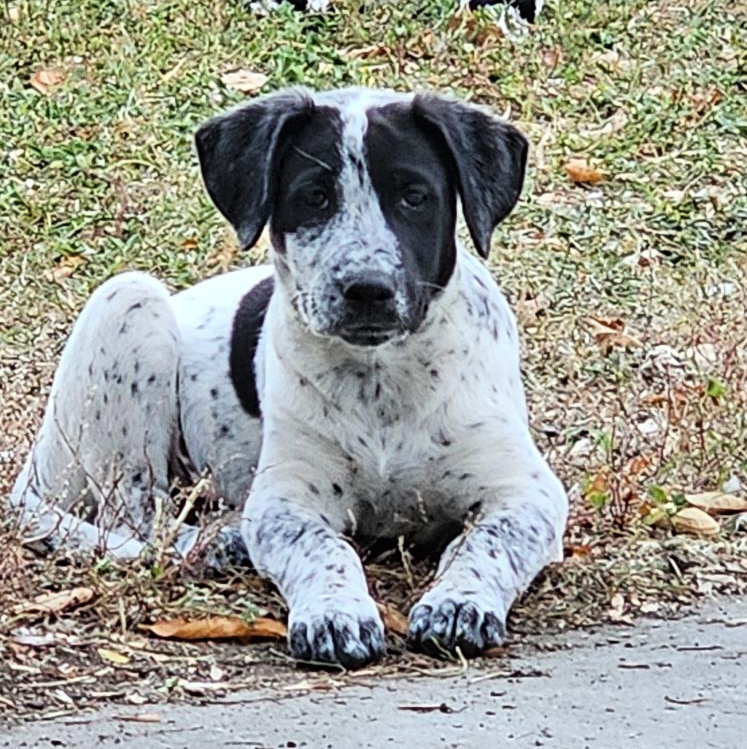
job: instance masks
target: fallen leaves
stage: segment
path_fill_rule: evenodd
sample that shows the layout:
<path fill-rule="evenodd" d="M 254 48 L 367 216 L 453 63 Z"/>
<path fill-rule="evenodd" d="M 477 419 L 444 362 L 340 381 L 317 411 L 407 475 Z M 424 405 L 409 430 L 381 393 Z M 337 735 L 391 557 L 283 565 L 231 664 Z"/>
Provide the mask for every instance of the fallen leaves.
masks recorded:
<path fill-rule="evenodd" d="M 74 275 L 74 274 L 85 262 L 85 258 L 81 255 L 64 255 L 58 260 L 52 268 L 45 271 L 45 277 L 47 281 L 59 282 Z"/>
<path fill-rule="evenodd" d="M 284 639 L 287 635 L 287 626 L 281 622 L 264 617 L 259 617 L 248 623 L 239 617 L 225 616 L 216 616 L 203 619 L 190 619 L 182 618 L 160 621 L 150 625 L 141 625 L 142 629 L 149 631 L 158 637 L 182 640 L 205 640 L 228 639 L 257 640 L 262 639 Z"/>
<path fill-rule="evenodd" d="M 225 73 L 221 77 L 221 81 L 226 88 L 246 94 L 257 94 L 264 86 L 268 80 L 268 76 L 260 72 L 244 69 L 236 69 Z"/>
<path fill-rule="evenodd" d="M 51 95 L 57 87 L 63 83 L 65 79 L 65 75 L 60 69 L 54 68 L 40 70 L 34 73 L 29 80 L 30 85 L 41 94 L 47 96 Z"/>
<path fill-rule="evenodd" d="M 593 316 L 589 316 L 585 321 L 597 344 L 605 355 L 614 349 L 640 348 L 643 344 L 638 338 L 628 331 L 625 321 L 619 318 L 609 319 Z"/>
<path fill-rule="evenodd" d="M 83 586 L 51 593 L 45 593 L 38 596 L 30 602 L 20 604 L 12 609 L 12 613 L 16 615 L 23 615 L 27 614 L 38 615 L 58 614 L 68 609 L 74 608 L 89 602 L 94 598 L 95 594 L 93 589 Z"/>
<path fill-rule="evenodd" d="M 713 536 L 719 533 L 720 527 L 717 521 L 701 509 L 694 507 L 686 507 L 670 517 L 669 520 L 673 529 L 679 533 L 684 533 L 697 536 Z"/>
<path fill-rule="evenodd" d="M 97 653 L 101 659 L 115 665 L 127 665 L 131 662 L 129 656 L 114 650 L 106 648 L 97 648 Z"/>
<path fill-rule="evenodd" d="M 565 171 L 569 179 L 573 182 L 579 184 L 597 184 L 603 180 L 604 176 L 601 171 L 591 166 L 586 160 L 580 159 L 570 159 L 564 166 Z"/>
<path fill-rule="evenodd" d="M 747 500 L 732 494 L 716 491 L 712 491 L 695 494 L 689 494 L 685 495 L 685 500 L 694 507 L 713 515 L 733 513 L 737 513 L 747 511 Z"/>
<path fill-rule="evenodd" d="M 377 603 L 377 607 L 382 617 L 386 629 L 392 633 L 404 637 L 408 634 L 408 621 L 406 616 L 389 604 L 383 603 Z"/>

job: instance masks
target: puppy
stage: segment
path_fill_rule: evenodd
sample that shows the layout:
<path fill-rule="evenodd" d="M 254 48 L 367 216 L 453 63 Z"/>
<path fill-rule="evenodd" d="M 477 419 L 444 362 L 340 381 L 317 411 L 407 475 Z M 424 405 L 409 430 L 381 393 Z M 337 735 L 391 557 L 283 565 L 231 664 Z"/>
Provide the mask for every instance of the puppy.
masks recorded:
<path fill-rule="evenodd" d="M 123 557 L 136 556 L 152 536 L 156 509 L 168 502 L 168 488 L 177 463 L 196 473 L 210 472 L 215 490 L 229 509 L 243 509 L 240 538 L 230 522 L 217 539 L 218 557 L 239 560 L 246 547 L 255 567 L 275 583 L 290 606 L 290 649 L 298 659 L 358 667 L 384 652 L 384 629 L 357 555 L 347 539 L 407 539 L 426 548 L 450 531 L 434 583 L 409 613 L 409 641 L 414 648 L 476 655 L 504 640 L 506 616 L 514 599 L 549 561 L 560 559 L 567 506 L 564 490 L 532 442 L 520 376 L 518 335 L 514 318 L 485 264 L 462 248 L 455 237 L 459 201 L 477 254 L 487 257 L 494 228 L 512 209 L 522 189 L 527 151 L 524 136 L 486 110 L 438 95 L 355 89 L 321 92 L 293 89 L 261 98 L 204 124 L 196 134 L 197 151 L 207 192 L 247 249 L 269 225 L 272 264 L 224 274 L 174 296 L 145 274 L 125 273 L 101 285 L 86 305 L 64 350 L 40 433 L 10 498 L 43 535 Z M 186 526 L 174 541 L 180 553 L 189 553 L 196 531 Z M 70 513 L 73 505 L 84 508 L 84 519 Z"/>

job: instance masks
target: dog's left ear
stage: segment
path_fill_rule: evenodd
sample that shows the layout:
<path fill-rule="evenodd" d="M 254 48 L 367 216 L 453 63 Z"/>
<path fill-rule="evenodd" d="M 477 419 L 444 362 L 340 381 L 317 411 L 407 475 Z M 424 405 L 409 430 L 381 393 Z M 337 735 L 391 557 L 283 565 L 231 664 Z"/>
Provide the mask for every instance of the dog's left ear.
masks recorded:
<path fill-rule="evenodd" d="M 314 106 L 309 93 L 302 89 L 292 89 L 263 97 L 223 115 L 218 116 L 201 125 L 194 137 L 203 178 L 208 193 L 215 205 L 235 229 L 242 249 L 247 249 L 255 244 L 269 217 L 272 187 L 271 179 L 273 158 L 283 133 L 288 125 L 300 117 L 310 116 Z"/>
<path fill-rule="evenodd" d="M 459 189 L 464 216 L 473 241 L 479 254 L 484 258 L 488 256 L 492 234 L 495 228 L 512 210 L 521 192 L 525 173 L 528 145 L 524 136 L 515 128 L 476 106 L 430 94 L 416 95 L 413 101 L 414 114 L 439 131 L 452 156 L 458 173 Z"/>

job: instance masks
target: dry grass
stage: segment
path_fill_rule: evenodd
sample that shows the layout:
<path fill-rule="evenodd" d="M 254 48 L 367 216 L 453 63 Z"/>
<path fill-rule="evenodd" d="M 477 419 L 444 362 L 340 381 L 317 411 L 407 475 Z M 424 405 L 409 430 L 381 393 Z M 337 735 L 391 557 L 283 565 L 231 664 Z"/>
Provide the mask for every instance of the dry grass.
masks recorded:
<path fill-rule="evenodd" d="M 499 37 L 487 16 L 455 20 L 447 2 L 377 6 L 343 0 L 341 12 L 319 20 L 285 10 L 267 19 L 247 18 L 237 3 L 176 0 L 150 3 L 65 0 L 41 3 L 6 2 L 0 40 L 0 140 L 10 177 L 0 181 L 0 402 L 0 495 L 6 494 L 36 428 L 65 334 L 92 287 L 124 267 L 148 269 L 177 289 L 227 267 L 256 260 L 237 256 L 221 222 L 200 190 L 189 134 L 201 119 L 241 98 L 219 83 L 225 69 L 243 67 L 269 74 L 267 89 L 298 82 L 322 86 L 350 83 L 447 89 L 491 105 L 519 122 L 534 144 L 531 177 L 521 205 L 495 237 L 494 271 L 516 307 L 525 335 L 525 374 L 536 436 L 572 494 L 567 561 L 548 570 L 512 613 L 513 637 L 543 629 L 632 620 L 639 614 L 671 615 L 703 594 L 744 591 L 747 578 L 747 532 L 725 519 L 717 539 L 695 540 L 646 525 L 649 510 L 689 492 L 747 483 L 747 205 L 745 91 L 744 11 L 705 0 L 553 3 L 526 41 L 518 45 Z M 0 713 L 12 718 L 66 713 L 107 700 L 143 702 L 173 699 L 213 699 L 244 684 L 326 685 L 341 677 L 297 675 L 281 645 L 184 644 L 155 641 L 137 627 L 156 618 L 221 612 L 248 617 L 266 611 L 282 618 L 283 604 L 266 584 L 249 574 L 229 580 L 206 580 L 181 568 L 89 566 L 64 557 L 40 558 L 20 547 L 10 517 L 3 530 L 0 564 Z M 398 556 L 369 565 L 375 595 L 403 611 L 428 576 L 422 567 L 410 578 Z M 41 592 L 78 587 L 91 587 L 93 600 L 52 618 L 17 611 Z M 570 183 L 562 166 L 572 157 L 587 159 L 606 175 L 591 188 Z M 439 667 L 405 651 L 394 636 L 391 655 L 376 674 Z M 45 96 L 28 84 L 34 72 L 59 69 L 62 81 Z"/>

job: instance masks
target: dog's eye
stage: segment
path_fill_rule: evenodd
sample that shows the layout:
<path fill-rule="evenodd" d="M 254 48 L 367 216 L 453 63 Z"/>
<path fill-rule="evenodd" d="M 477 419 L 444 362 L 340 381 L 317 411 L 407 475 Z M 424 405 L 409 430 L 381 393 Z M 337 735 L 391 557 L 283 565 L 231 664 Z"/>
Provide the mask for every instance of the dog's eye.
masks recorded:
<path fill-rule="evenodd" d="M 330 203 L 327 193 L 322 188 L 312 188 L 304 193 L 303 199 L 307 206 L 319 210 L 323 210 L 329 207 Z"/>
<path fill-rule="evenodd" d="M 413 209 L 422 207 L 428 199 L 428 195 L 426 191 L 420 188 L 408 188 L 403 194 L 401 200 L 403 206 L 407 208 Z"/>

